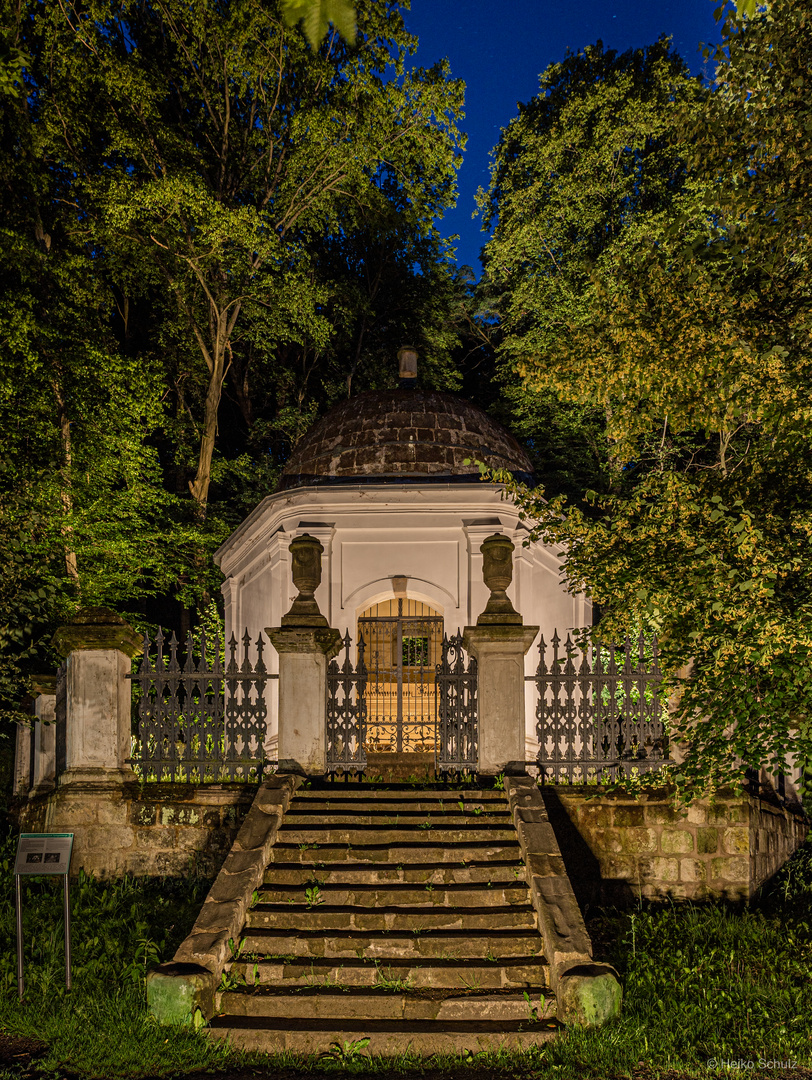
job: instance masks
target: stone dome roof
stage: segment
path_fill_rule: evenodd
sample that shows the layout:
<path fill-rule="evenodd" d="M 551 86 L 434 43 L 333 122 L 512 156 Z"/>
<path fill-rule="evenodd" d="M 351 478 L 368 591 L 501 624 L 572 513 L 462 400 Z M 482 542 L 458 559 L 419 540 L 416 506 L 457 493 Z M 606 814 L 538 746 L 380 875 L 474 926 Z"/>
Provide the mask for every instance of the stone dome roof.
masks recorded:
<path fill-rule="evenodd" d="M 281 490 L 320 484 L 379 482 L 463 482 L 480 478 L 474 458 L 494 467 L 509 469 L 519 480 L 532 481 L 532 466 L 528 456 L 512 436 L 480 408 L 452 394 L 411 389 L 364 392 L 339 404 L 324 416 L 297 444 L 283 470 L 280 485 Z"/>

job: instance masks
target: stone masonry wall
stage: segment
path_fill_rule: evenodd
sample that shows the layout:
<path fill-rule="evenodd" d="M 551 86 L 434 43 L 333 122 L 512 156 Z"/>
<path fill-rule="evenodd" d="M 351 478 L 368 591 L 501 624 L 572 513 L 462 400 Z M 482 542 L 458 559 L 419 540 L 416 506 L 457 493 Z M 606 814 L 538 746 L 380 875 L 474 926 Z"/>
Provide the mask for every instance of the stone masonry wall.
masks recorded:
<path fill-rule="evenodd" d="M 197 786 L 186 784 L 108 785 L 76 783 L 60 787 L 51 793 L 20 804 L 18 818 L 21 831 L 70 831 L 75 833 L 71 872 L 77 875 L 80 869 L 101 878 L 130 874 L 140 876 L 182 876 L 193 871 L 213 877 L 219 870 L 252 803 L 258 785 L 241 783 Z"/>
<path fill-rule="evenodd" d="M 748 900 L 805 839 L 810 824 L 799 811 L 783 806 L 774 794 L 758 798 L 722 792 L 712 801 L 698 801 L 682 813 L 674 809 L 668 791 L 631 795 L 596 794 L 595 788 L 544 786 L 542 792 L 570 880 L 580 904 L 633 904 L 639 899 Z M 70 831 L 75 834 L 72 873 L 82 869 L 100 878 L 124 875 L 181 876 L 194 870 L 213 877 L 219 870 L 252 803 L 257 785 L 231 784 L 197 786 L 185 784 L 109 785 L 75 783 L 58 787 L 52 794 L 18 802 L 18 821 L 22 831 Z"/>
<path fill-rule="evenodd" d="M 782 806 L 776 796 L 751 797 L 721 791 L 714 800 L 699 800 L 681 812 L 675 809 L 668 791 L 623 795 L 603 793 L 596 798 L 594 788 L 556 786 L 542 788 L 549 815 L 557 835 L 567 870 L 580 903 L 625 905 L 640 899 L 717 899 L 747 901 L 804 841 L 810 825 L 798 809 Z"/>

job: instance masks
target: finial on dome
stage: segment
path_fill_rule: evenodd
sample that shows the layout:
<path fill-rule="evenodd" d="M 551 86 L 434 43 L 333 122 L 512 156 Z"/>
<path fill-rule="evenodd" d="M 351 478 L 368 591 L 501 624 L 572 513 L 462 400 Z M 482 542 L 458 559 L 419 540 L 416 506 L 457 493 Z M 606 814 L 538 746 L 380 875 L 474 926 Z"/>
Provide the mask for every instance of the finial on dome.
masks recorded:
<path fill-rule="evenodd" d="M 401 388 L 413 388 L 416 384 L 418 352 L 412 345 L 404 345 L 398 351 L 397 356 L 399 364 L 399 368 L 400 384 Z"/>

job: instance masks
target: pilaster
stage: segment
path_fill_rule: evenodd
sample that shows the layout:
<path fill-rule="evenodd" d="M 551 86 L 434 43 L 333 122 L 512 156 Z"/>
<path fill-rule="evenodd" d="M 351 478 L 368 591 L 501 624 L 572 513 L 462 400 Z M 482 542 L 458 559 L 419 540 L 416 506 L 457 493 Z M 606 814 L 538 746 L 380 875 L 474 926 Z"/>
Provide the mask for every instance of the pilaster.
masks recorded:
<path fill-rule="evenodd" d="M 131 669 L 131 658 L 142 650 L 141 637 L 116 613 L 104 608 L 90 608 L 79 612 L 70 624 L 58 630 L 54 638 L 55 645 L 67 659 L 66 682 L 66 770 L 59 779 L 60 785 L 76 782 L 120 782 L 136 779 L 126 762 L 131 750 L 131 687 L 127 677 Z"/>

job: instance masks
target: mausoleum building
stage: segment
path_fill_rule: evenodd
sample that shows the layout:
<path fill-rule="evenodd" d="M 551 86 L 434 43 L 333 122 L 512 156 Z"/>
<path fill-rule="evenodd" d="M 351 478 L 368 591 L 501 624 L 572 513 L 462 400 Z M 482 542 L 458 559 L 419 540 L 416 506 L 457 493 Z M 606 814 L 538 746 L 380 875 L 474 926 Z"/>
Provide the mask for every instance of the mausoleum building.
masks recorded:
<path fill-rule="evenodd" d="M 478 461 L 531 482 L 533 469 L 527 455 L 513 437 L 480 408 L 454 395 L 411 388 L 404 379 L 399 389 L 363 393 L 338 404 L 301 439 L 285 467 L 279 490 L 265 498 L 214 556 L 224 575 L 226 637 L 248 631 L 252 638 L 279 623 L 293 600 L 289 544 L 299 535 L 315 536 L 323 547 L 321 584 L 314 595 L 328 624 L 357 642 L 364 639 L 367 666 L 378 689 L 368 696 L 370 742 L 382 749 L 431 750 L 432 681 L 442 638 L 475 623 L 490 594 L 483 581 L 481 544 L 496 532 L 508 537 L 515 545 L 513 579 L 507 593 L 527 625 L 539 625 L 544 639 L 591 622 L 591 609 L 586 597 L 569 593 L 562 579 L 560 549 L 540 543 L 523 546 L 529 531 L 501 487 L 481 480 Z M 276 757 L 278 685 L 272 680 L 268 688 L 268 756 Z M 526 756 L 531 761 L 537 754 L 535 695 L 527 693 Z M 525 656 L 526 675 L 534 673 L 539 653 L 532 647 Z M 270 649 L 269 668 L 274 673 L 279 657 Z M 399 707 L 401 743 L 396 746 Z"/>

